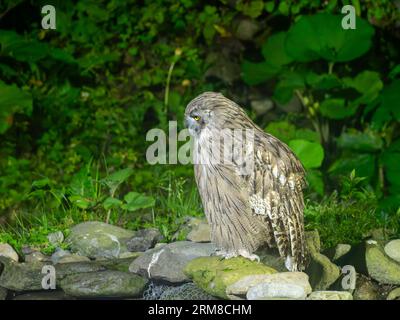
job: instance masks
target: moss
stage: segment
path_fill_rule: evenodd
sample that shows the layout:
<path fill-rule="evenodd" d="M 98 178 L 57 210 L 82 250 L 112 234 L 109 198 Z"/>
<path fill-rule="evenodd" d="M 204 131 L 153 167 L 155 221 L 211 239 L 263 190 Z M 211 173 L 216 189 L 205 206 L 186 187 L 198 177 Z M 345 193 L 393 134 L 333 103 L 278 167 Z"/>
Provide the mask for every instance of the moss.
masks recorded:
<path fill-rule="evenodd" d="M 186 266 L 184 270 L 185 274 L 195 282 L 198 286 L 211 295 L 226 299 L 228 298 L 226 294 L 226 287 L 234 283 L 244 277 L 249 275 L 262 274 L 269 274 L 276 273 L 276 270 L 261 263 L 251 261 L 247 259 L 240 257 L 229 259 L 222 259 L 218 257 L 202 257 L 190 261 Z"/>

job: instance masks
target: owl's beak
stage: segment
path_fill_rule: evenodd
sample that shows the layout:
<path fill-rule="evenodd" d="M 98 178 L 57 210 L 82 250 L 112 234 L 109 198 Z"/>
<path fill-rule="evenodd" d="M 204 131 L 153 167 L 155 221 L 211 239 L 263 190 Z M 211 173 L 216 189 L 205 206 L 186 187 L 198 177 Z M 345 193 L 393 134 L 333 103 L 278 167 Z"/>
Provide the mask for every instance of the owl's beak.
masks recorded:
<path fill-rule="evenodd" d="M 185 117 L 184 123 L 186 128 L 188 128 L 189 132 L 192 136 L 196 136 L 198 133 L 200 129 L 198 122 L 196 122 L 193 118 L 189 117 Z"/>

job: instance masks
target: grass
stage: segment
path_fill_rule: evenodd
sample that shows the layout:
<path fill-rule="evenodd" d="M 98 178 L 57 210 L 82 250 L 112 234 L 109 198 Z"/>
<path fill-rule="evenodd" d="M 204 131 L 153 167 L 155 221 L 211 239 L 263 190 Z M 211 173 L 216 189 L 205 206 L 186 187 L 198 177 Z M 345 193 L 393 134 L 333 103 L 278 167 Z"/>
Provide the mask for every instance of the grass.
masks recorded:
<path fill-rule="evenodd" d="M 181 227 L 185 222 L 188 216 L 203 216 L 203 211 L 197 189 L 193 181 L 178 175 L 173 170 L 167 170 L 153 180 L 157 182 L 149 196 L 156 200 L 154 206 L 131 212 L 118 207 L 108 211 L 102 206 L 96 204 L 86 209 L 81 207 L 74 202 L 68 200 L 67 187 L 57 188 L 50 184 L 46 184 L 46 189 L 35 190 L 25 206 L 30 210 L 21 210 L 13 214 L 8 224 L 0 226 L 0 243 L 5 242 L 11 244 L 19 253 L 25 244 L 39 249 L 46 254 L 50 254 L 56 249 L 47 239 L 48 234 L 57 231 L 62 231 L 66 237 L 71 227 L 85 221 L 104 221 L 109 212 L 110 223 L 131 230 L 152 227 L 158 228 L 167 242 L 174 240 L 184 240 L 184 234 Z M 393 230 L 398 235 L 400 231 L 400 211 L 392 215 L 382 214 L 378 207 L 378 202 L 373 191 L 362 186 L 362 178 L 358 178 L 353 175 L 342 180 L 341 193 L 335 192 L 320 201 L 310 200 L 306 201 L 305 215 L 306 229 L 319 231 L 323 247 L 328 248 L 340 243 L 355 243 L 360 242 L 368 231 L 378 228 Z M 109 196 L 107 189 L 102 188 L 98 181 L 98 170 L 93 177 L 96 199 L 103 199 Z M 124 197 L 122 190 L 120 198 Z"/>

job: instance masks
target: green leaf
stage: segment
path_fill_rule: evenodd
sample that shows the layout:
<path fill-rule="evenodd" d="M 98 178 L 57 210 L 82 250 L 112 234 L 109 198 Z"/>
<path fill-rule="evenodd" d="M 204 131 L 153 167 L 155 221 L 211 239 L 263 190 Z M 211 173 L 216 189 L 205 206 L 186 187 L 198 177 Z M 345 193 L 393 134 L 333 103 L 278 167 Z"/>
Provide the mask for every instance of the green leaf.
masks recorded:
<path fill-rule="evenodd" d="M 32 97 L 30 93 L 23 90 L 14 85 L 6 85 L 4 82 L 0 81 L 0 134 L 4 133 L 12 124 L 12 117 L 14 113 L 24 113 L 30 115 L 32 111 Z"/>
<path fill-rule="evenodd" d="M 105 210 L 108 210 L 112 208 L 119 208 L 122 204 L 123 202 L 120 200 L 112 197 L 108 197 L 103 203 L 103 206 Z"/>
<path fill-rule="evenodd" d="M 261 15 L 262 11 L 263 11 L 264 5 L 263 1 L 257 1 L 259 0 L 251 1 L 245 1 L 239 0 L 236 4 L 236 9 L 246 15 L 252 18 L 256 18 Z"/>
<path fill-rule="evenodd" d="M 251 62 L 246 60 L 245 59 L 241 66 L 242 70 L 242 77 L 245 83 L 249 85 L 256 85 L 264 82 L 276 76 L 280 69 L 275 66 L 273 66 L 266 62 L 256 63 Z"/>
<path fill-rule="evenodd" d="M 381 157 L 381 161 L 384 167 L 385 171 L 385 176 L 391 185 L 400 187 L 400 152 L 395 151 L 393 148 L 390 148 L 384 152 Z"/>
<path fill-rule="evenodd" d="M 79 208 L 83 209 L 87 209 L 93 205 L 93 202 L 89 199 L 83 197 L 79 195 L 72 195 L 74 196 L 70 196 L 69 199 L 73 204 Z"/>
<path fill-rule="evenodd" d="M 126 168 L 115 172 L 106 177 L 103 181 L 110 189 L 112 194 L 113 194 L 120 184 L 124 182 L 132 175 L 134 171 L 130 168 Z"/>
<path fill-rule="evenodd" d="M 360 98 L 356 99 L 356 103 L 361 104 L 367 104 L 374 100 L 379 94 L 383 87 L 383 83 L 380 78 L 380 74 L 376 72 L 366 70 L 357 75 L 355 78 L 344 78 L 343 80 L 344 84 L 350 87 L 355 89 L 363 95 Z"/>
<path fill-rule="evenodd" d="M 265 129 L 266 132 L 274 136 L 280 140 L 286 143 L 287 143 L 291 140 L 295 139 L 296 135 L 296 127 L 292 124 L 286 121 L 276 121 L 278 122 L 273 122 L 269 123 L 267 127 Z"/>
<path fill-rule="evenodd" d="M 337 141 L 340 148 L 366 152 L 373 152 L 381 150 L 383 147 L 383 142 L 380 136 L 376 132 L 370 131 L 363 132 L 352 130 L 354 131 L 345 132 L 341 134 Z"/>
<path fill-rule="evenodd" d="M 277 84 L 274 91 L 273 97 L 278 103 L 285 104 L 289 102 L 293 98 L 294 90 L 302 88 L 305 86 L 304 79 L 303 75 L 299 73 L 295 72 L 286 72 L 281 78 Z"/>
<path fill-rule="evenodd" d="M 126 203 L 123 207 L 126 210 L 130 211 L 134 211 L 147 208 L 152 207 L 155 205 L 155 200 L 153 197 L 147 196 L 144 195 L 136 192 L 129 192 L 129 193 L 125 195 L 124 199 Z"/>
<path fill-rule="evenodd" d="M 43 178 L 45 179 L 36 180 L 32 182 L 32 188 L 41 189 L 50 185 L 50 180 L 47 178 Z"/>
<path fill-rule="evenodd" d="M 348 175 L 354 170 L 356 170 L 357 176 L 361 177 L 365 177 L 369 179 L 374 176 L 376 167 L 375 163 L 376 157 L 372 154 L 363 154 L 351 153 L 337 159 L 329 168 L 328 172 L 335 175 Z"/>
<path fill-rule="evenodd" d="M 341 62 L 350 61 L 361 56 L 369 50 L 371 46 L 374 33 L 374 28 L 367 22 L 357 17 L 356 22 L 356 29 L 350 29 L 346 30 L 341 27 L 341 21 L 344 16 L 325 13 L 321 13 L 314 15 L 301 17 L 289 30 L 286 41 L 286 52 L 297 61 L 306 62 L 322 59 L 334 62 Z"/>
<path fill-rule="evenodd" d="M 336 75 L 332 74 L 322 74 L 320 75 L 313 72 L 309 72 L 306 76 L 306 80 L 307 84 L 311 86 L 315 89 L 324 90 L 329 90 L 335 88 L 341 87 L 342 86 L 342 82 L 341 81 Z"/>
<path fill-rule="evenodd" d="M 337 120 L 346 118 L 353 115 L 357 110 L 358 106 L 345 106 L 345 100 L 343 99 L 327 99 L 322 102 L 320 106 L 320 111 L 322 115 L 328 118 Z"/>
<path fill-rule="evenodd" d="M 291 63 L 294 60 L 289 56 L 287 54 L 284 45 L 285 44 L 286 34 L 285 32 L 280 32 L 269 37 L 268 39 L 262 47 L 262 53 L 266 61 L 270 64 L 280 68 L 284 65 Z"/>
<path fill-rule="evenodd" d="M 320 167 L 323 161 L 324 157 L 324 150 L 322 146 L 318 143 L 306 141 L 306 140 L 297 139 L 289 141 L 289 146 L 299 158 L 303 165 L 307 169 L 316 168 Z"/>

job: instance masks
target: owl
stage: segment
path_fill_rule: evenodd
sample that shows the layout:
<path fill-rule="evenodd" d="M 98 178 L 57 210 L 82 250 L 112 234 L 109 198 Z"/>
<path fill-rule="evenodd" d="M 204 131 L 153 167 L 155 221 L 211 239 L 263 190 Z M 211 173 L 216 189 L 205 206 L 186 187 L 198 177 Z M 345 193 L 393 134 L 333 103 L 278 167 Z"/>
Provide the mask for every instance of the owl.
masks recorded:
<path fill-rule="evenodd" d="M 265 246 L 278 249 L 280 255 L 285 261 L 286 268 L 290 271 L 304 270 L 306 258 L 303 211 L 304 207 L 303 190 L 306 185 L 304 168 L 299 160 L 286 144 L 254 124 L 241 107 L 219 93 L 206 92 L 193 99 L 187 106 L 185 112 L 185 125 L 188 129 L 193 141 L 193 154 L 195 178 L 205 213 L 211 229 L 211 239 L 216 247 L 216 254 L 226 258 L 241 256 L 253 260 L 260 260 L 254 251 Z"/>

